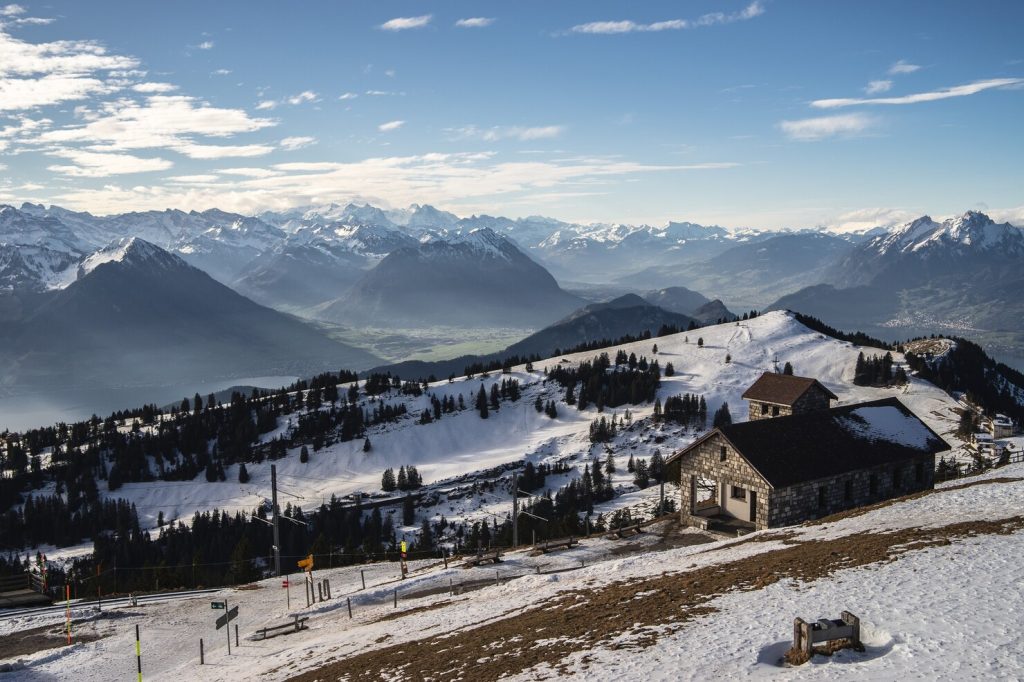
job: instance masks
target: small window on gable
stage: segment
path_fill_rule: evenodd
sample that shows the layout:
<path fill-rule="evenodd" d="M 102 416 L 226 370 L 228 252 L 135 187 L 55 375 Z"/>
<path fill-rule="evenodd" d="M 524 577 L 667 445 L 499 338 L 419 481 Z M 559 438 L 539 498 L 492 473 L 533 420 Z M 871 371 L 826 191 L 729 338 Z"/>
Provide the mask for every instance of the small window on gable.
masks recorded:
<path fill-rule="evenodd" d="M 773 416 L 777 416 L 780 414 L 780 410 L 778 406 L 773 406 L 772 409 L 772 414 Z"/>
<path fill-rule="evenodd" d="M 767 404 L 762 403 L 761 406 L 761 415 L 767 415 L 769 410 L 769 408 Z"/>
<path fill-rule="evenodd" d="M 727 450 L 726 446 L 721 446 L 720 449 L 720 461 L 726 461 L 727 455 Z"/>

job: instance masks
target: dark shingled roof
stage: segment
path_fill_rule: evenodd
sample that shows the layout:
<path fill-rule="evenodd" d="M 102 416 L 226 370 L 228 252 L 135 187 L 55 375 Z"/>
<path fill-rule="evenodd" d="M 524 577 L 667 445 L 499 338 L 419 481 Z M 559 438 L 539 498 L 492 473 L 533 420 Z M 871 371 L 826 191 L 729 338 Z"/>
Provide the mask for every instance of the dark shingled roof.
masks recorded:
<path fill-rule="evenodd" d="M 725 437 L 771 486 L 779 488 L 946 451 L 949 446 L 895 397 L 796 415 L 738 423 L 716 429 L 674 456 L 669 461 L 681 458 L 698 444 L 718 432 Z"/>
<path fill-rule="evenodd" d="M 742 395 L 743 399 L 791 406 L 812 387 L 816 387 L 822 391 L 834 400 L 838 400 L 837 396 L 815 379 L 771 372 L 766 372 Z"/>

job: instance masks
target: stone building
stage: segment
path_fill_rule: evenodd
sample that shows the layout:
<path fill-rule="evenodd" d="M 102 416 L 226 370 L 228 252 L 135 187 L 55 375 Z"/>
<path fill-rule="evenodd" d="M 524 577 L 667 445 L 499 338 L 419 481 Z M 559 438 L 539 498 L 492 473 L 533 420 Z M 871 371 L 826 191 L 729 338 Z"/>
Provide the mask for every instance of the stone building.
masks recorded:
<path fill-rule="evenodd" d="M 895 397 L 881 400 L 740 423 L 714 429 L 668 459 L 668 466 L 679 469 L 681 522 L 706 529 L 741 532 L 788 525 L 933 487 L 936 454 L 949 449 L 947 444 Z"/>
<path fill-rule="evenodd" d="M 838 400 L 837 396 L 815 379 L 771 372 L 765 372 L 742 396 L 749 404 L 749 421 L 829 409 L 832 400 Z"/>

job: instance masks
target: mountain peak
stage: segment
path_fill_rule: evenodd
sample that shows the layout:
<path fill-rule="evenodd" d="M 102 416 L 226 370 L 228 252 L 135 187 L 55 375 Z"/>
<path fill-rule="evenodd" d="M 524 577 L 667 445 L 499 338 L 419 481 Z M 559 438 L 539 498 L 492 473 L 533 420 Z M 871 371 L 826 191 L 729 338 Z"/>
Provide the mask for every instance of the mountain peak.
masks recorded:
<path fill-rule="evenodd" d="M 138 237 L 124 237 L 115 240 L 103 248 L 93 253 L 84 259 L 78 268 L 78 278 L 84 277 L 100 266 L 109 263 L 121 263 L 131 267 L 144 268 L 150 271 L 158 269 L 171 269 L 188 266 L 182 259 L 147 241 Z"/>

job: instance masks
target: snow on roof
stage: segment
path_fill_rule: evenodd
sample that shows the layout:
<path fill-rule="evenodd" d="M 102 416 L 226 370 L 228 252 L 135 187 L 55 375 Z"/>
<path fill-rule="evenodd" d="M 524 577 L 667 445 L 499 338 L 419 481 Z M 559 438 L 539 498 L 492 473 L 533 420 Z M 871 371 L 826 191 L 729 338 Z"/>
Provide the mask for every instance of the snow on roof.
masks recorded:
<path fill-rule="evenodd" d="M 932 434 L 920 419 L 893 406 L 871 406 L 854 409 L 838 420 L 847 432 L 859 438 L 875 442 L 886 441 L 917 449 L 926 449 L 932 438 Z"/>

